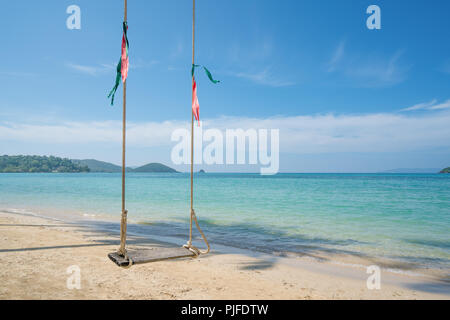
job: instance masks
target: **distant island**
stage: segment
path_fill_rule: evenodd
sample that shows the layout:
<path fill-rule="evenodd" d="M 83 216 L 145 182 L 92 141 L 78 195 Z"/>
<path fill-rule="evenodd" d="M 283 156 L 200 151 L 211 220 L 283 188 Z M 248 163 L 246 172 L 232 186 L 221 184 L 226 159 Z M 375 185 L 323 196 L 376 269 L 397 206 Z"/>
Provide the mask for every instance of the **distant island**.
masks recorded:
<path fill-rule="evenodd" d="M 438 168 L 400 168 L 396 169 L 388 170 L 380 172 L 381 173 L 404 173 L 408 174 L 421 173 L 438 173 L 440 169 Z"/>
<path fill-rule="evenodd" d="M 73 159 L 72 161 L 77 164 L 87 166 L 90 170 L 90 172 L 101 173 L 114 173 L 122 171 L 122 167 L 114 164 L 97 160 L 92 159 L 88 159 L 82 160 Z M 177 171 L 165 165 L 158 163 L 150 163 L 143 166 L 138 167 L 134 168 L 128 167 L 126 168 L 126 172 L 146 173 L 176 173 Z"/>
<path fill-rule="evenodd" d="M 0 156 L 0 173 L 79 173 L 83 172 L 104 173 L 117 173 L 122 171 L 122 167 L 114 164 L 93 159 L 88 159 L 82 160 L 62 158 L 53 156 L 20 155 L 14 156 L 2 155 L 4 156 Z M 153 172 L 158 173 L 177 173 L 176 170 L 160 163 L 151 163 L 135 168 L 126 167 L 126 172 L 147 173 Z"/>
<path fill-rule="evenodd" d="M 443 169 L 439 172 L 442 173 L 450 173 L 450 167 L 448 167 Z"/>
<path fill-rule="evenodd" d="M 78 164 L 73 162 L 69 159 L 50 156 L 22 156 L 24 155 L 12 156 L 4 155 L 0 157 L 0 173 L 49 173 L 53 172 L 58 173 L 70 173 L 89 172 L 90 170 L 87 166 Z"/>
<path fill-rule="evenodd" d="M 198 173 L 206 173 L 205 170 L 201 169 L 201 171 L 200 169 Z"/>
<path fill-rule="evenodd" d="M 174 169 L 159 163 L 152 163 L 133 169 L 132 168 L 132 172 L 143 172 L 141 173 L 149 172 L 168 173 L 176 173 L 178 172 Z"/>
<path fill-rule="evenodd" d="M 72 159 L 72 162 L 83 166 L 87 166 L 90 170 L 90 172 L 101 173 L 117 173 L 122 171 L 122 167 L 111 163 L 106 162 L 93 159 L 88 159 L 82 160 Z M 126 171 L 129 172 L 133 171 L 133 169 L 128 167 L 127 166 Z"/>

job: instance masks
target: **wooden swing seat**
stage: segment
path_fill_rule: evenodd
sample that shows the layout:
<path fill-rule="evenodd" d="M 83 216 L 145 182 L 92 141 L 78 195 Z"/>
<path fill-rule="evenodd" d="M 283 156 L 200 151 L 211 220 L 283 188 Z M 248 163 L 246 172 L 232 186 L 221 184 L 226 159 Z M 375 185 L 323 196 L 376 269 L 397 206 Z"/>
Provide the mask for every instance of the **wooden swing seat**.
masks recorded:
<path fill-rule="evenodd" d="M 195 257 L 195 254 L 189 250 L 183 247 L 159 247 L 155 248 L 135 250 L 130 250 L 127 252 L 128 256 L 132 261 L 132 265 L 173 259 L 182 258 Z M 124 257 L 117 252 L 108 254 L 109 258 L 120 267 L 125 267 L 130 265 L 129 260 Z"/>

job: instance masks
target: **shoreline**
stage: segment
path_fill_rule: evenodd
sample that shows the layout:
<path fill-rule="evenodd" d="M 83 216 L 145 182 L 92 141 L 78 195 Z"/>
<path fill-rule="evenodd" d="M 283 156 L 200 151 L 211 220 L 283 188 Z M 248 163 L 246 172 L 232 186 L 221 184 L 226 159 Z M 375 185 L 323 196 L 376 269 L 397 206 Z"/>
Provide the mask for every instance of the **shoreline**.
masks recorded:
<path fill-rule="evenodd" d="M 171 268 L 178 268 L 197 273 L 195 265 L 204 270 L 207 278 L 211 279 L 211 274 L 215 274 L 214 278 L 224 286 L 232 286 L 227 290 L 217 290 L 205 282 L 201 287 L 192 282 L 190 291 L 200 291 L 206 294 L 196 297 L 214 299 L 230 299 L 240 297 L 244 299 L 258 298 L 265 299 L 426 299 L 450 299 L 450 286 L 447 280 L 431 275 L 399 273 L 394 273 L 382 268 L 381 290 L 368 290 L 366 284 L 368 275 L 365 266 L 357 264 L 345 264 L 331 260 L 312 259 L 311 257 L 298 258 L 282 257 L 240 249 L 213 245 L 213 252 L 209 255 L 195 259 L 170 261 L 134 266 L 130 269 L 122 269 L 117 267 L 105 256 L 118 248 L 118 234 L 110 230 L 100 230 L 87 225 L 30 215 L 0 211 L 1 228 L 4 239 L 0 254 L 0 259 L 11 265 L 0 273 L 0 279 L 7 284 L 0 291 L 0 297 L 7 299 L 20 299 L 24 297 L 22 290 L 8 290 L 10 281 L 18 283 L 24 280 L 32 286 L 34 281 L 43 282 L 46 277 L 41 279 L 34 277 L 43 272 L 40 265 L 30 274 L 34 280 L 30 280 L 22 271 L 29 270 L 34 265 L 33 260 L 23 261 L 23 254 L 28 252 L 40 261 L 39 252 L 49 254 L 53 269 L 65 265 L 73 252 L 78 259 L 101 274 L 88 275 L 96 280 L 90 282 L 88 290 L 83 298 L 96 298 L 88 293 L 98 291 L 107 296 L 108 290 L 103 292 L 95 283 L 103 278 L 111 278 L 110 274 L 106 275 L 107 270 L 113 274 L 119 273 L 128 277 L 126 270 L 138 271 L 140 277 L 150 276 L 156 269 L 166 281 L 164 287 L 171 288 L 173 297 L 158 295 L 149 298 L 154 299 L 177 299 L 190 298 L 177 291 L 177 283 L 169 280 L 181 276 Z M 130 234 L 130 248 L 160 245 L 170 246 L 173 239 L 163 239 L 159 237 L 146 237 Z M 38 289 L 40 299 L 65 298 L 59 294 Z M 142 292 L 133 297 L 137 299 L 148 299 L 144 287 Z M 35 233 L 52 233 L 48 242 L 56 244 L 50 247 L 44 236 Z M 251 281 L 254 288 L 240 288 L 240 283 Z M 72 242 L 81 242 L 85 245 L 75 248 L 70 248 Z M 124 292 L 118 292 L 117 299 L 127 298 Z M 260 278 L 261 284 L 253 283 L 255 277 Z M 63 290 L 64 294 L 72 294 L 75 292 Z M 65 244 L 65 237 L 72 240 Z M 299 286 L 304 289 L 290 290 Z M 27 247 L 31 247 L 33 251 L 27 251 Z M 30 239 L 34 245 L 27 244 Z M 301 292 L 309 292 L 302 296 Z M 176 243 L 180 244 L 178 237 Z M 76 293 L 81 294 L 82 289 Z M 85 271 L 85 266 L 80 266 Z"/>

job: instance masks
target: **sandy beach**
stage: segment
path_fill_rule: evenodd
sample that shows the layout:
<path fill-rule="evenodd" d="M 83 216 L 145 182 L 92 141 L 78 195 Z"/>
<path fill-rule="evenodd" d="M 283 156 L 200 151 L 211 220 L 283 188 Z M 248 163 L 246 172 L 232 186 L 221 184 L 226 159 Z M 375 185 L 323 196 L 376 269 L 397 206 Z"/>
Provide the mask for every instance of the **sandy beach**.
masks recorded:
<path fill-rule="evenodd" d="M 117 249 L 118 245 L 117 235 L 74 224 L 38 217 L 5 212 L 0 212 L 0 260 L 3 266 L 0 270 L 0 299 L 450 299 L 449 284 L 435 277 L 392 273 L 382 270 L 381 290 L 368 290 L 366 283 L 368 275 L 364 267 L 339 265 L 328 261 L 321 262 L 309 259 L 280 258 L 268 255 L 250 254 L 244 252 L 228 253 L 215 250 L 209 255 L 194 259 L 159 262 L 134 266 L 128 269 L 119 268 L 107 258 L 107 254 Z M 130 247 L 136 248 L 154 246 L 174 246 L 171 244 L 130 236 Z M 67 283 L 72 274 L 67 271 L 72 265 L 80 270 L 80 289 L 68 289 Z"/>

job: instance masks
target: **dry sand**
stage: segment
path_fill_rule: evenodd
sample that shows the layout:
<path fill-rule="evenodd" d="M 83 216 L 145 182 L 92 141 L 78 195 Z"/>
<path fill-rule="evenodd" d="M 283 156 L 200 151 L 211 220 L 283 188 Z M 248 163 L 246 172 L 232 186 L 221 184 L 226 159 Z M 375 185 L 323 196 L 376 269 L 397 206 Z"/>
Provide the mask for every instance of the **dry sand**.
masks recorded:
<path fill-rule="evenodd" d="M 128 269 L 119 268 L 107 258 L 107 254 L 118 248 L 118 236 L 82 226 L 31 216 L 0 212 L 0 299 L 437 299 L 450 299 L 450 288 L 447 282 L 428 276 L 415 276 L 395 274 L 383 270 L 381 276 L 381 290 L 368 290 L 366 283 L 368 275 L 364 267 L 336 265 L 330 262 L 320 262 L 309 259 L 294 259 L 255 254 L 214 252 L 209 255 L 194 259 L 175 260 L 134 266 Z M 67 273 L 67 268 L 74 265 L 80 267 L 81 289 L 67 289 L 67 280 L 71 275 Z M 162 244 L 130 236 L 130 243 L 136 247 Z"/>

